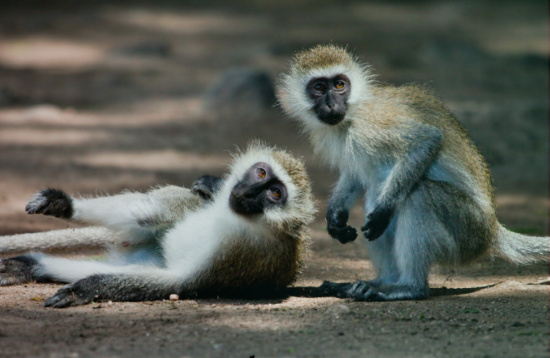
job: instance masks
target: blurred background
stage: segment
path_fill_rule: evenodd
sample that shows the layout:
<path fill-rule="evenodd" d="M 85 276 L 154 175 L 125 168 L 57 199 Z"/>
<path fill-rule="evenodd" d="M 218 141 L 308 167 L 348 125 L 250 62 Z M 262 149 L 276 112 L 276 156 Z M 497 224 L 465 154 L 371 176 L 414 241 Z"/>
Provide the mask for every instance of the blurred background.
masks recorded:
<path fill-rule="evenodd" d="M 305 157 L 320 211 L 312 227 L 313 249 L 297 287 L 316 287 L 324 280 L 345 282 L 375 277 L 361 238 L 344 246 L 327 236 L 325 221 L 326 199 L 336 177 L 313 156 L 307 142 L 274 104 L 274 83 L 295 52 L 324 42 L 347 46 L 374 68 L 378 81 L 399 85 L 416 81 L 433 87 L 469 132 L 490 165 L 494 177 L 499 219 L 510 229 L 530 234 L 548 234 L 548 1 L 349 1 L 343 0 L 43 1 L 17 0 L 0 3 L 0 235 L 65 228 L 70 225 L 59 219 L 24 214 L 24 207 L 34 192 L 49 186 L 84 195 L 115 194 L 126 188 L 143 191 L 157 184 L 189 185 L 201 174 L 221 175 L 231 158 L 229 152 L 258 137 Z M 471 357 L 545 357 L 548 352 L 548 264 L 522 267 L 487 258 L 457 272 L 434 268 L 429 280 L 436 296 L 424 302 L 367 303 L 331 298 L 294 297 L 255 302 L 234 300 L 184 300 L 175 302 L 95 304 L 62 311 L 43 309 L 43 299 L 54 294 L 58 286 L 33 284 L 1 288 L 0 297 L 0 357 L 42 357 L 216 357 Z M 361 227 L 364 216 L 359 205 L 351 212 L 351 225 Z"/>
<path fill-rule="evenodd" d="M 469 132 L 488 161 L 494 176 L 500 220 L 514 230 L 535 234 L 548 233 L 548 2 L 540 1 L 355 1 L 265 0 L 231 1 L 204 0 L 200 1 L 126 1 L 104 2 L 34 1 L 2 2 L 0 15 L 0 235 L 68 227 L 64 221 L 25 214 L 23 208 L 34 191 L 50 186 L 84 194 L 116 193 L 125 188 L 144 190 L 155 184 L 188 185 L 203 173 L 222 174 L 233 150 L 255 136 L 305 157 L 321 209 L 313 235 L 330 243 L 324 227 L 325 200 L 336 177 L 313 157 L 307 142 L 274 104 L 273 84 L 295 52 L 323 42 L 345 45 L 376 69 L 377 80 L 398 85 L 411 82 L 425 83 L 434 88 Z M 360 227 L 363 215 L 359 206 L 352 214 L 352 223 Z M 357 249 L 352 245 L 341 248 L 350 252 Z"/>

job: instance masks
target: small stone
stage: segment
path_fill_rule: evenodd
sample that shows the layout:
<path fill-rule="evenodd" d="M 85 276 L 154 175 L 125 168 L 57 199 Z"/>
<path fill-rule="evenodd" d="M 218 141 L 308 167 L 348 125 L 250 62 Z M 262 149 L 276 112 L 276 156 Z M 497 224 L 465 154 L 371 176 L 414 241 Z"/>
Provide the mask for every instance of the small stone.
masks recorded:
<path fill-rule="evenodd" d="M 351 309 L 347 306 L 342 304 L 337 304 L 328 308 L 326 311 L 327 314 L 332 315 L 337 317 L 351 313 Z"/>
<path fill-rule="evenodd" d="M 113 302 L 112 301 L 108 301 L 107 305 L 109 306 L 113 306 Z"/>
<path fill-rule="evenodd" d="M 172 294 L 169 296 L 169 300 L 172 301 L 177 301 L 179 300 L 179 296 L 176 294 Z"/>

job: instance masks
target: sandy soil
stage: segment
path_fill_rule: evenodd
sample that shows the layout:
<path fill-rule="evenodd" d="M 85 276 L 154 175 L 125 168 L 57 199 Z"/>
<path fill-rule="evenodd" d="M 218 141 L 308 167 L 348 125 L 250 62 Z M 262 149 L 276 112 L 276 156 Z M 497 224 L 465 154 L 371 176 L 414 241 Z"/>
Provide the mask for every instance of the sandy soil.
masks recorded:
<path fill-rule="evenodd" d="M 240 2 L 232 7 L 211 1 L 176 7 L 170 3 L 68 8 L 13 5 L 0 11 L 0 235 L 67 228 L 67 222 L 24 214 L 23 207 L 34 192 L 49 185 L 84 194 L 115 193 L 125 188 L 144 190 L 154 184 L 190 184 L 199 174 L 221 174 L 235 145 L 242 146 L 252 137 L 262 138 L 305 157 L 321 212 L 311 231 L 314 241 L 308 267 L 286 299 L 258 301 L 219 300 L 97 304 L 63 310 L 43 309 L 43 299 L 53 294 L 59 286 L 34 284 L 0 288 L 0 357 L 393 357 L 548 357 L 548 284 L 537 284 L 548 279 L 547 264 L 519 267 L 488 258 L 458 271 L 434 268 L 431 280 L 433 298 L 417 302 L 360 303 L 334 298 L 307 298 L 309 289 L 327 279 L 346 282 L 375 276 L 361 240 L 345 246 L 332 241 L 324 229 L 325 199 L 335 177 L 313 157 L 306 143 L 276 109 L 213 115 L 202 109 L 203 95 L 227 69 L 246 66 L 265 70 L 275 79 L 294 51 L 322 42 L 346 43 L 375 68 L 381 81 L 399 84 L 415 81 L 433 86 L 469 131 L 492 167 L 497 193 L 500 220 L 509 228 L 531 234 L 548 235 L 548 6 L 540 3 L 442 2 L 411 5 L 395 3 L 279 1 Z M 355 207 L 350 221 L 358 228 L 361 224 L 362 210 Z"/>

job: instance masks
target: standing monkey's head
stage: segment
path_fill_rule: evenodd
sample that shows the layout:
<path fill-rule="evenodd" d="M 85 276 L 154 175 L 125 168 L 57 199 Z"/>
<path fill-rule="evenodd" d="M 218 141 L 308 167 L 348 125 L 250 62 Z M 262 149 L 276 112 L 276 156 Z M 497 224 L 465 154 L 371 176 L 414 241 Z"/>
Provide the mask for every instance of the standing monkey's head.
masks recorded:
<path fill-rule="evenodd" d="M 358 62 L 346 49 L 331 45 L 319 45 L 311 49 L 300 52 L 292 59 L 288 73 L 282 75 L 278 87 L 278 99 L 285 112 L 290 116 L 301 121 L 306 126 L 328 125 L 334 126 L 346 121 L 348 112 L 352 111 L 355 105 L 369 98 L 370 90 L 370 81 L 372 77 L 367 66 Z"/>

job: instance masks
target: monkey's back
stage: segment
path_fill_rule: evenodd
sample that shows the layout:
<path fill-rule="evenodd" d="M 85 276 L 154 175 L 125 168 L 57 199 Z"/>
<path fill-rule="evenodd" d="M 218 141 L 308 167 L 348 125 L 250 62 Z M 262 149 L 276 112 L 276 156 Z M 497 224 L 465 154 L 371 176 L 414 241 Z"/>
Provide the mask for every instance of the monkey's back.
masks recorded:
<path fill-rule="evenodd" d="M 380 108 L 378 115 L 392 117 L 402 117 L 403 121 L 387 118 L 394 125 L 409 125 L 408 121 L 418 121 L 437 128 L 441 130 L 444 136 L 443 142 L 440 153 L 446 160 L 450 160 L 453 164 L 466 170 L 479 188 L 487 197 L 493 210 L 495 206 L 494 199 L 494 191 L 491 174 L 484 158 L 462 124 L 456 119 L 432 90 L 425 86 L 414 84 L 410 84 L 398 87 L 382 85 L 375 87 L 375 96 L 381 100 L 377 101 Z M 394 111 L 384 111 L 385 107 L 392 107 Z"/>

